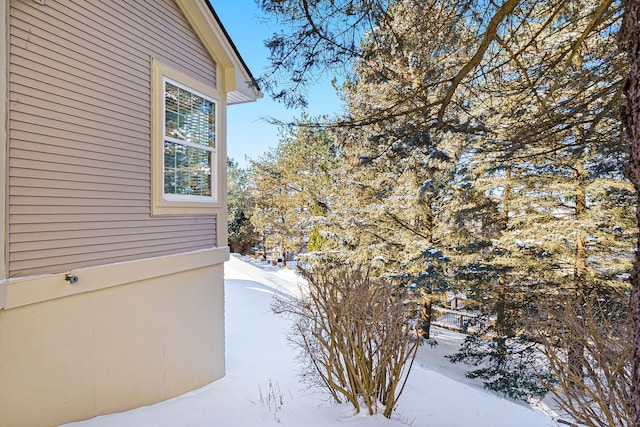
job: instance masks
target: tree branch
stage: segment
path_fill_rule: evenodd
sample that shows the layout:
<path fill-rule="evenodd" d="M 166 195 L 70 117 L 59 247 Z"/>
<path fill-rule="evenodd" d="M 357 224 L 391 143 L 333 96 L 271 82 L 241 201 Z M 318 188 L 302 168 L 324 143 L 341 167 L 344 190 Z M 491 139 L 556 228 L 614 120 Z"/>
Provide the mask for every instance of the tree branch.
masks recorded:
<path fill-rule="evenodd" d="M 438 113 L 438 122 L 443 122 L 445 112 L 450 103 L 452 98 L 461 82 L 482 60 L 492 41 L 494 41 L 497 35 L 498 27 L 504 20 L 508 16 L 512 13 L 515 8 L 520 2 L 520 0 L 507 0 L 496 12 L 490 21 L 485 32 L 479 47 L 474 55 L 451 80 L 451 84 L 446 93 Z"/>

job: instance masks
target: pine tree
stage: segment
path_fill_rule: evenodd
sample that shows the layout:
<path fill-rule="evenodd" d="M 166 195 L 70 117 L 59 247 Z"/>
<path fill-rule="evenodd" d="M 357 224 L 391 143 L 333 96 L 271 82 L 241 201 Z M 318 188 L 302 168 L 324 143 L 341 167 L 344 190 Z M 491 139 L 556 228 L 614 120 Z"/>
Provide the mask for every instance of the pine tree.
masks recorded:
<path fill-rule="evenodd" d="M 630 158 L 624 172 L 634 186 L 636 199 L 636 219 L 640 228 L 640 4 L 634 0 L 622 0 L 624 15 L 620 30 L 620 43 L 622 50 L 626 54 L 630 69 L 624 88 L 624 92 L 627 99 L 623 119 L 630 141 Z M 639 236 L 633 264 L 633 271 L 631 275 L 631 291 L 630 304 L 633 322 L 632 381 L 631 391 L 632 405 L 632 418 L 630 422 L 633 427 L 640 427 L 640 238 Z"/>
<path fill-rule="evenodd" d="M 263 244 L 280 248 L 283 253 L 283 262 L 286 262 L 286 253 L 299 252 L 306 246 L 313 233 L 315 246 L 322 244 L 322 227 L 329 208 L 328 196 L 331 186 L 331 172 L 337 159 L 331 137 L 325 132 L 305 125 L 292 128 L 282 128 L 280 144 L 259 159 L 251 162 L 254 198 L 259 209 L 253 213 L 252 222 L 257 229 L 262 230 L 264 238 Z"/>
<path fill-rule="evenodd" d="M 540 71 L 538 59 L 541 51 L 552 59 L 567 50 L 558 47 L 558 33 L 533 27 L 538 33 L 536 46 L 507 44 L 512 47 L 507 54 L 521 57 L 506 80 L 495 77 L 483 81 L 486 102 L 492 114 L 486 125 L 495 130 L 491 136 L 496 142 L 478 141 L 482 164 L 503 164 L 502 172 L 490 179 L 494 184 L 484 185 L 483 193 L 492 194 L 502 212 L 505 227 L 489 241 L 485 241 L 483 250 L 472 254 L 486 253 L 481 265 L 461 263 L 461 273 L 482 272 L 482 277 L 476 274 L 474 292 L 483 312 L 495 316 L 491 335 L 495 337 L 484 351 L 474 336 L 453 360 L 468 360 L 486 366 L 472 371 L 471 375 L 485 377 L 490 388 L 508 387 L 508 393 L 517 395 L 519 386 L 531 387 L 535 395 L 545 390 L 538 384 L 509 384 L 509 378 L 517 380 L 522 371 L 508 366 L 509 342 L 518 349 L 517 357 L 522 359 L 523 339 L 532 337 L 531 322 L 521 320 L 545 315 L 539 308 L 549 296 L 559 299 L 571 307 L 580 306 L 585 294 L 593 291 L 611 298 L 620 293 L 612 292 L 612 288 L 624 288 L 623 273 L 629 269 L 629 242 L 615 236 L 610 219 L 615 218 L 621 231 L 633 228 L 628 216 L 609 209 L 597 192 L 612 193 L 629 187 L 607 165 L 616 164 L 623 152 L 615 136 L 618 77 L 620 62 L 613 48 L 612 32 L 586 41 L 581 52 L 576 52 L 567 78 L 562 58 L 555 59 L 556 69 L 547 64 Z M 564 100 L 561 108 L 551 105 L 549 98 L 529 97 L 529 93 L 540 94 L 548 83 L 541 76 L 556 76 L 558 84 L 553 95 Z M 568 355 L 575 372 L 581 370 L 581 337 L 568 336 L 568 341 L 576 343 Z M 574 26 L 589 15 L 574 10 L 565 10 Z M 483 187 L 483 177 L 491 168 L 475 172 L 474 187 Z M 573 116 L 570 112 L 580 111 L 581 115 Z M 588 60 L 590 67 L 582 66 Z"/>
<path fill-rule="evenodd" d="M 446 132 L 461 132 L 483 137 L 477 146 L 503 154 L 502 165 L 509 168 L 522 186 L 510 188 L 528 196 L 520 206 L 509 205 L 509 228 L 502 231 L 495 247 L 510 249 L 516 260 L 538 260 L 541 271 L 528 267 L 509 270 L 509 283 L 543 282 L 545 290 L 555 283 L 563 298 L 582 288 L 601 290 L 618 286 L 622 272 L 610 266 L 629 255 L 627 217 L 616 218 L 613 202 L 598 206 L 597 200 L 625 200 L 628 211 L 628 190 L 620 179 L 625 139 L 619 137 L 617 111 L 623 75 L 630 75 L 625 88 L 627 108 L 624 112 L 631 148 L 630 165 L 625 171 L 635 187 L 632 198 L 640 194 L 640 157 L 638 84 L 638 2 L 623 0 L 625 18 L 620 26 L 621 4 L 614 1 L 585 2 L 581 0 L 537 1 L 506 0 L 498 4 L 482 2 L 429 2 L 434 15 L 441 14 L 441 20 L 435 25 L 445 37 L 459 37 L 458 42 L 427 44 L 434 60 L 421 65 L 425 71 L 413 86 L 389 71 L 403 55 L 393 58 L 384 51 L 395 44 L 401 52 L 406 39 L 396 36 L 394 22 L 385 5 L 375 1 L 354 3 L 346 0 L 333 2 L 291 2 L 272 8 L 273 13 L 290 16 L 304 38 L 302 43 L 297 37 L 274 39 L 274 60 L 281 70 L 293 70 L 295 82 L 302 82 L 310 69 L 346 63 L 345 58 L 372 66 L 370 75 L 386 85 L 389 102 L 384 104 L 367 103 L 369 93 L 363 92 L 364 114 L 343 121 L 344 127 L 374 125 L 387 132 L 371 132 L 368 137 L 391 150 L 403 151 L 412 132 L 430 147 Z M 640 396 L 640 287 L 638 250 L 631 278 L 631 310 L 635 323 L 633 369 L 634 396 Z M 359 50 L 354 34 L 371 36 L 385 27 L 379 45 Z M 622 49 L 628 53 L 629 73 L 614 48 L 614 34 L 620 27 Z M 440 59 L 446 59 L 434 75 L 428 65 Z M 636 398 L 635 425 L 640 425 L 640 398 Z M 378 157 L 364 153 L 361 159 L 365 163 Z M 314 53 L 324 49 L 327 55 L 318 57 Z M 306 55 L 291 54 L 299 47 Z M 416 36 L 425 30 L 416 25 Z M 393 81 L 399 82 L 394 93 Z M 378 212 L 385 212 L 381 202 Z M 413 2 L 391 2 L 395 5 Z"/>
<path fill-rule="evenodd" d="M 237 163 L 232 159 L 228 159 L 227 164 L 227 196 L 228 218 L 228 233 L 229 245 L 232 252 L 246 254 L 257 242 L 257 238 L 250 219 L 250 212 L 252 204 L 251 197 L 249 193 L 249 175 L 247 170 L 239 167 Z"/>

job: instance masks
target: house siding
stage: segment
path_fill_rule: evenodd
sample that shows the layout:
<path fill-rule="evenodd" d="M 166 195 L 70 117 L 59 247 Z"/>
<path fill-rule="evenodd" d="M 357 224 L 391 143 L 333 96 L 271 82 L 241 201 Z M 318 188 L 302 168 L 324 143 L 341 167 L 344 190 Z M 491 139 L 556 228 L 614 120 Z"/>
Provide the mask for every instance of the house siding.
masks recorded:
<path fill-rule="evenodd" d="M 8 267 L 9 277 L 22 277 L 216 247 L 216 215 L 151 216 L 151 61 L 155 58 L 211 86 L 216 86 L 216 64 L 202 45 L 173 0 L 82 1 L 60 0 L 43 2 L 11 0 L 9 21 L 9 138 Z"/>

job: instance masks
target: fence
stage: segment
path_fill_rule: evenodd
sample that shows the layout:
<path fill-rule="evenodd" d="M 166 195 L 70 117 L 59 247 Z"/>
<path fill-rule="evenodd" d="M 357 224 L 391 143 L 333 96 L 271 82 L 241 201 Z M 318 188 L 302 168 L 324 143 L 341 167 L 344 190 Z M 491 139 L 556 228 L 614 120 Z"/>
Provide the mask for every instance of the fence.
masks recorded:
<path fill-rule="evenodd" d="M 471 321 L 475 319 L 477 316 L 471 313 L 438 307 L 432 307 L 432 317 L 431 324 L 457 331 L 464 331 Z"/>

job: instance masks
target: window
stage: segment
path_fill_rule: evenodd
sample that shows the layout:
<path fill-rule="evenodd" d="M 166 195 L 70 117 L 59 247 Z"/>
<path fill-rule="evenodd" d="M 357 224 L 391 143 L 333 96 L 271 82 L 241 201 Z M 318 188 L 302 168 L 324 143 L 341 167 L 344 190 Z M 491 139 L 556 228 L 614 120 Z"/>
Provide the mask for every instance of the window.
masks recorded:
<path fill-rule="evenodd" d="M 154 214 L 203 213 L 217 206 L 217 174 L 218 170 L 217 141 L 217 112 L 216 90 L 180 72 L 158 62 L 154 62 L 154 124 L 154 186 Z"/>
<path fill-rule="evenodd" d="M 215 102 L 179 86 L 168 79 L 164 79 L 164 108 L 165 112 L 164 129 L 164 194 L 166 199 L 170 196 L 187 197 L 200 196 L 211 197 L 212 193 L 211 173 L 212 169 L 212 157 L 215 153 L 216 144 L 215 137 Z"/>

